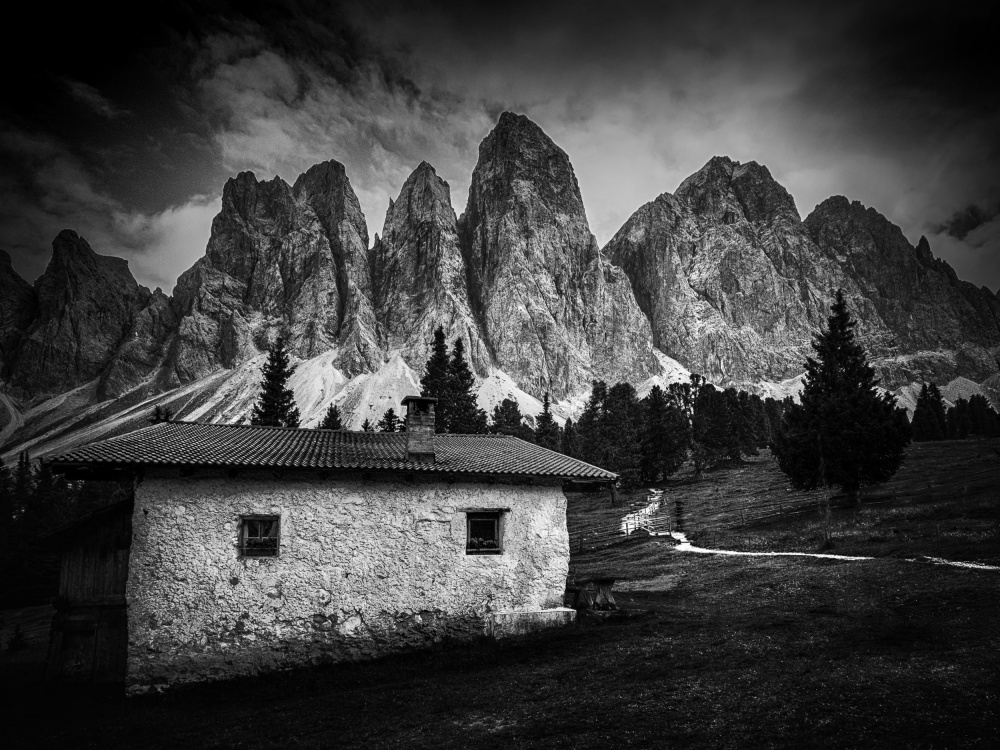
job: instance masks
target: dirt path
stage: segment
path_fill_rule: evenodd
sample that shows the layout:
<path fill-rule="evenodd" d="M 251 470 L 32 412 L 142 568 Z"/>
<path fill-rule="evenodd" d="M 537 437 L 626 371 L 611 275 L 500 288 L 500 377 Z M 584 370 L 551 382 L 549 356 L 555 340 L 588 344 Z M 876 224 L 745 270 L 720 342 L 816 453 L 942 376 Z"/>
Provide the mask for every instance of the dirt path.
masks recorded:
<path fill-rule="evenodd" d="M 683 532 L 658 530 L 653 522 L 654 515 L 661 505 L 664 491 L 657 489 L 650 489 L 649 504 L 641 509 L 623 516 L 621 523 L 621 531 L 627 535 L 640 530 L 652 536 L 670 537 L 678 542 L 676 551 L 689 553 L 747 557 L 801 557 L 850 561 L 863 561 L 877 559 L 871 556 L 857 556 L 790 551 L 763 552 L 705 548 L 694 545 Z M 974 562 L 954 561 L 936 557 L 922 556 L 914 558 L 901 558 L 907 561 L 950 566 L 965 569 L 1000 571 L 1000 567 Z"/>

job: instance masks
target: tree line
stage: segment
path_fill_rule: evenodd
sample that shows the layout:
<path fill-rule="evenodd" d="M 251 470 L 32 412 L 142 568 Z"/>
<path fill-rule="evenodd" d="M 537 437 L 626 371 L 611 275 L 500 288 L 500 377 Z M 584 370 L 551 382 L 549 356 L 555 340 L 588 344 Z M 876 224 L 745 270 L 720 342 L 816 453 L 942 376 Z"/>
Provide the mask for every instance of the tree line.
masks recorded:
<path fill-rule="evenodd" d="M 934 382 L 923 384 L 918 397 L 912 421 L 913 441 L 929 441 L 963 439 L 971 437 L 1000 437 L 1000 419 L 986 398 L 980 394 L 974 394 L 969 399 L 959 398 L 952 407 L 947 407 L 939 388 Z"/>
<path fill-rule="evenodd" d="M 898 469 L 909 441 L 1000 435 L 1000 419 L 985 398 L 978 394 L 947 409 L 935 383 L 924 385 L 911 423 L 892 395 L 877 388 L 878 380 L 854 331 L 856 326 L 841 290 L 837 291 L 827 324 L 813 339 L 814 356 L 806 358 L 804 384 L 800 400 L 766 398 L 733 388 L 719 389 L 695 373 L 688 382 L 654 387 L 641 400 L 632 384 L 594 381 L 587 404 L 576 422 L 568 418 L 562 427 L 554 419 L 549 393 L 544 394 L 542 411 L 531 426 L 515 400 L 505 398 L 489 415 L 477 405 L 474 376 L 467 361 L 462 340 L 457 338 L 449 352 L 443 327 L 436 329 L 432 348 L 421 379 L 421 395 L 436 398 L 436 431 L 468 434 L 492 432 L 512 435 L 616 472 L 626 484 L 663 481 L 689 461 L 697 476 L 719 465 L 757 454 L 761 448 L 770 447 L 780 467 L 796 488 L 838 487 L 854 495 L 862 485 L 887 481 Z M 260 396 L 251 423 L 296 427 L 300 418 L 286 379 L 292 374 L 281 339 L 270 352 Z M 389 408 L 375 425 L 366 418 L 363 431 L 406 431 L 405 420 Z M 330 406 L 320 428 L 341 430 L 343 421 L 335 405 Z"/>

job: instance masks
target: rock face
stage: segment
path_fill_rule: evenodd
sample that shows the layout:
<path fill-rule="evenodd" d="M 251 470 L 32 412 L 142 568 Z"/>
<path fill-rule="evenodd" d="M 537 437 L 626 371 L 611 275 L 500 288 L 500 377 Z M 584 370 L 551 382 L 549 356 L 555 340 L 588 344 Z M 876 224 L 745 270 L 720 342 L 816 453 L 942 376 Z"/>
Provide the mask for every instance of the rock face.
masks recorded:
<path fill-rule="evenodd" d="M 100 376 L 123 345 L 137 318 L 150 301 L 152 294 L 134 280 L 124 259 L 97 255 L 85 240 L 70 230 L 63 230 L 54 240 L 52 258 L 44 273 L 36 282 L 37 315 L 21 339 L 10 373 L 10 383 L 22 392 L 36 397 L 59 394 Z M 121 394 L 115 387 L 109 387 L 100 397 L 114 397 Z"/>
<path fill-rule="evenodd" d="M 10 255 L 6 251 L 0 250 L 0 375 L 5 375 L 7 366 L 15 352 L 22 336 L 27 331 L 36 315 L 36 300 L 32 286 L 19 276 L 12 267 Z"/>
<path fill-rule="evenodd" d="M 576 178 L 567 155 L 527 118 L 506 112 L 480 146 L 466 210 L 459 221 L 462 250 L 468 270 L 470 300 L 497 362 L 529 393 L 549 391 L 557 398 L 587 387 L 592 377 L 608 380 L 641 380 L 656 368 L 648 322 L 637 305 L 626 276 L 602 257 L 588 224 Z"/>
<path fill-rule="evenodd" d="M 887 360 L 883 368 L 890 379 L 895 381 L 925 378 L 943 382 L 961 375 L 980 381 L 997 372 L 997 357 L 1000 352 L 1000 303 L 990 291 L 959 280 L 953 269 L 944 261 L 933 257 L 927 239 L 922 237 L 915 248 L 909 244 L 899 228 L 873 209 L 838 195 L 821 202 L 803 223 L 820 251 L 837 260 L 843 271 L 854 283 L 893 337 L 875 352 Z"/>
<path fill-rule="evenodd" d="M 836 264 L 816 253 L 789 194 L 772 179 L 767 169 L 753 162 L 743 165 L 718 156 L 682 183 L 675 195 L 664 194 L 639 209 L 605 247 L 606 254 L 628 274 L 640 305 L 651 320 L 655 346 L 687 367 L 718 382 L 743 382 L 757 378 L 779 380 L 801 370 L 811 333 L 824 322 L 831 295 L 841 281 Z"/>
<path fill-rule="evenodd" d="M 279 178 L 262 183 L 247 171 L 226 183 L 221 213 L 214 219 L 206 255 L 178 279 L 174 304 L 180 323 L 170 362 L 176 382 L 189 382 L 222 367 L 232 367 L 264 350 L 280 332 L 287 332 L 291 350 L 303 359 L 335 347 L 339 349 L 338 366 L 352 375 L 378 366 L 382 355 L 377 344 L 367 255 L 368 235 L 360 205 L 340 162 L 330 161 L 312 167 L 291 186 Z"/>
<path fill-rule="evenodd" d="M 889 387 L 928 376 L 943 382 L 963 373 L 982 379 L 997 369 L 995 358 L 998 330 L 994 296 L 958 281 L 950 267 L 932 256 L 925 240 L 914 249 L 895 226 L 873 210 L 834 197 L 823 203 L 802 223 L 792 199 L 763 166 L 715 157 L 700 171 L 683 182 L 674 195 L 664 194 L 639 209 L 606 246 L 605 253 L 628 274 L 641 309 L 650 317 L 655 346 L 690 369 L 721 383 L 750 384 L 760 380 L 779 381 L 800 374 L 813 335 L 825 322 L 833 292 L 842 288 L 859 323 L 858 333 Z M 950 349 L 935 356 L 916 355 L 921 349 Z"/>
<path fill-rule="evenodd" d="M 397 199 L 389 205 L 381 238 L 377 239 L 369 255 L 375 316 L 378 321 L 379 343 L 389 353 L 398 349 L 409 366 L 419 373 L 427 362 L 435 329 L 442 325 L 449 343 L 461 337 L 473 369 L 481 375 L 487 374 L 493 362 L 469 303 L 465 263 L 458 244 L 457 223 L 448 185 L 427 162 L 422 162 L 405 182 Z"/>

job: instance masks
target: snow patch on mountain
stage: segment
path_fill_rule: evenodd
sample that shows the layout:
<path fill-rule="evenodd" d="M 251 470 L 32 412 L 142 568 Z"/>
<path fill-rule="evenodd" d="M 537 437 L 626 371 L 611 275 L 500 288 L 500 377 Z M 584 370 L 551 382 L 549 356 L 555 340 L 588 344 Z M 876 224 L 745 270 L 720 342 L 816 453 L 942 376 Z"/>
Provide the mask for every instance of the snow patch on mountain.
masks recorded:
<path fill-rule="evenodd" d="M 748 385 L 745 389 L 756 394 L 765 399 L 769 397 L 779 401 L 789 396 L 797 402 L 804 387 L 805 371 L 797 376 L 778 382 L 764 381 Z"/>
<path fill-rule="evenodd" d="M 691 372 L 678 362 L 654 347 L 652 351 L 661 369 L 659 373 L 652 376 L 638 385 L 636 389 L 639 400 L 645 398 L 655 385 L 664 390 L 672 383 L 685 383 L 690 381 Z"/>
<path fill-rule="evenodd" d="M 345 429 L 360 430 L 366 418 L 373 425 L 378 422 L 389 408 L 393 408 L 398 416 L 402 415 L 401 400 L 408 395 L 419 395 L 421 391 L 418 377 L 402 358 L 397 350 L 380 369 L 373 373 L 363 373 L 352 378 L 333 399 L 341 413 Z"/>
<path fill-rule="evenodd" d="M 492 418 L 493 409 L 505 399 L 511 399 L 518 403 L 522 415 L 526 417 L 529 424 L 533 426 L 535 418 L 543 412 L 543 403 L 521 389 L 511 377 L 505 372 L 496 368 L 491 368 L 490 373 L 479 386 L 477 394 L 477 406 L 482 409 Z M 557 421 L 562 425 L 565 421 L 565 416 L 558 414 L 554 404 L 553 413 Z"/>
<path fill-rule="evenodd" d="M 300 425 L 304 427 L 317 427 L 322 421 L 328 408 L 350 380 L 334 364 L 340 354 L 339 349 L 331 349 L 297 365 L 288 382 L 288 386 L 292 389 L 300 414 Z"/>

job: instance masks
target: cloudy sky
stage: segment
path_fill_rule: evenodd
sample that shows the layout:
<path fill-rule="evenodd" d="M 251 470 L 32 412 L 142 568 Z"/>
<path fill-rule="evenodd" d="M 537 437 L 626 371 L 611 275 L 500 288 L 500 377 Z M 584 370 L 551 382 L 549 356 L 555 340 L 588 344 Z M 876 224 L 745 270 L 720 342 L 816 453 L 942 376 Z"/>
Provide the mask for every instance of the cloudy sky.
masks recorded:
<path fill-rule="evenodd" d="M 0 105 L 0 243 L 25 279 L 34 280 L 49 262 L 51 239 L 64 227 L 83 233 L 98 253 L 125 256 L 140 282 L 169 292 L 177 276 L 203 254 L 225 180 L 243 169 L 291 181 L 312 164 L 332 157 L 344 163 L 366 214 L 370 235 L 380 232 L 387 204 L 419 161 L 429 160 L 450 184 L 456 213 L 463 210 L 479 143 L 505 109 L 527 114 L 568 152 L 577 173 L 593 230 L 602 246 L 637 207 L 676 186 L 715 154 L 762 163 L 792 193 L 803 217 L 829 195 L 842 194 L 873 207 L 901 226 L 912 243 L 927 234 L 933 250 L 970 282 L 1000 288 L 1000 72 L 989 3 L 631 2 L 502 2 L 485 11 L 475 3 L 380 2 L 140 3 L 128 16 L 85 3 L 70 11 L 40 0 L 25 6 L 31 15 L 1 52 L 9 86 Z"/>

